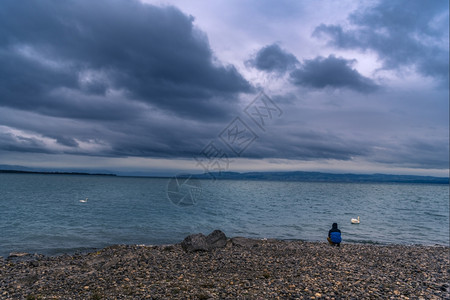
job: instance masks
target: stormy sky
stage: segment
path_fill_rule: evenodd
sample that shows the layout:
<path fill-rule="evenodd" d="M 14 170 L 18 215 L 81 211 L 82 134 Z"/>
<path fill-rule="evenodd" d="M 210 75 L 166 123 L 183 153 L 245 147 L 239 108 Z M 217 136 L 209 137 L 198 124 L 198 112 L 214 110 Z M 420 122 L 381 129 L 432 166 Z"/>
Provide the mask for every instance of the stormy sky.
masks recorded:
<path fill-rule="evenodd" d="M 226 0 L 212 1 L 64 0 L 2 0 L 0 4 L 0 165 L 17 165 L 37 168 L 107 170 L 120 173 L 167 175 L 183 172 L 300 170 L 313 171 L 408 174 L 449 176 L 449 1 L 310 1 Z"/>

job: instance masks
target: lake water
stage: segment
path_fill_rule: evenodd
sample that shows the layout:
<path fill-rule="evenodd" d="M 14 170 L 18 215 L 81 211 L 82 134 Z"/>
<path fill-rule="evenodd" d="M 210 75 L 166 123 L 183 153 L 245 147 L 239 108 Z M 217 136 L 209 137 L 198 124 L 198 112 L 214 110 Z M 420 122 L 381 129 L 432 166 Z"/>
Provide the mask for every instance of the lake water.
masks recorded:
<path fill-rule="evenodd" d="M 35 252 L 51 255 L 67 253 L 117 244 L 160 244 L 180 242 L 188 234 L 201 232 L 206 234 L 215 229 L 221 229 L 228 236 L 242 236 L 260 238 L 296 239 L 311 241 L 324 241 L 333 222 L 337 222 L 342 232 L 343 242 L 359 243 L 449 245 L 449 185 L 399 184 L 317 183 L 268 181 L 198 180 L 202 193 L 195 193 L 195 205 L 175 205 L 172 197 L 168 197 L 167 190 L 173 189 L 168 179 L 96 176 L 17 174 L 0 174 L 0 256 L 6 256 L 13 251 Z M 357 225 L 351 224 L 350 219 L 360 216 L 361 223 Z M 78 201 L 87 197 L 89 202 L 83 203 Z"/>

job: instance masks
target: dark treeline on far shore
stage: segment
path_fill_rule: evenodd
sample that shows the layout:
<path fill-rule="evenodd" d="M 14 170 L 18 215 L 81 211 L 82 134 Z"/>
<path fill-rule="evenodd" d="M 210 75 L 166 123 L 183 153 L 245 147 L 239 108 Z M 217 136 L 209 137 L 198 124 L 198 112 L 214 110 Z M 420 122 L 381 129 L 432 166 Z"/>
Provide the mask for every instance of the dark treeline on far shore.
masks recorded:
<path fill-rule="evenodd" d="M 52 172 L 48 171 L 32 171 L 14 170 L 0 170 L 0 173 L 5 173 L 24 174 L 37 174 L 56 175 L 86 175 L 105 176 L 116 176 L 116 174 L 112 174 L 94 173 L 74 172 L 60 172 L 56 171 Z"/>

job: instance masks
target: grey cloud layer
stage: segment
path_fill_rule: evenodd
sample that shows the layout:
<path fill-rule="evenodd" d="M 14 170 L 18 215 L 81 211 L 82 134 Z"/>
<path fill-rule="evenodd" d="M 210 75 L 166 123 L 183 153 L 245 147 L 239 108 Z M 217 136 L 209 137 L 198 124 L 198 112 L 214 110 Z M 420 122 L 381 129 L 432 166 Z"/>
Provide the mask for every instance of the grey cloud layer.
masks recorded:
<path fill-rule="evenodd" d="M 336 57 L 331 55 L 326 58 L 320 57 L 310 60 L 305 60 L 301 67 L 291 73 L 291 78 L 294 84 L 317 88 L 323 88 L 327 87 L 338 88 L 348 88 L 363 92 L 371 92 L 377 89 L 377 85 L 369 78 L 363 76 L 356 70 L 351 67 L 354 61 Z"/>
<path fill-rule="evenodd" d="M 293 69 L 298 62 L 297 58 L 292 54 L 280 48 L 280 46 L 276 44 L 273 44 L 265 46 L 256 53 L 255 57 L 247 61 L 247 64 L 260 70 L 265 71 L 272 72 L 284 73 L 290 69 Z"/>
<path fill-rule="evenodd" d="M 325 35 L 329 37 L 331 45 L 345 49 L 359 49 L 364 51 L 369 50 L 375 51 L 386 69 L 395 69 L 401 66 L 415 66 L 419 72 L 424 75 L 439 78 L 444 82 L 448 82 L 449 59 L 448 44 L 449 26 L 448 21 L 449 1 L 392 1 L 386 0 L 375 4 L 374 6 L 356 11 L 348 19 L 352 27 L 347 29 L 340 25 L 330 25 L 322 24 L 315 29 L 314 36 L 319 37 Z"/>
<path fill-rule="evenodd" d="M 81 118 L 114 118 L 122 114 L 121 119 L 138 114 L 141 109 L 133 100 L 181 115 L 198 118 L 202 116 L 223 117 L 226 103 L 221 107 L 221 102 L 234 102 L 236 93 L 250 91 L 250 85 L 233 66 L 220 66 L 214 62 L 213 55 L 205 35 L 193 26 L 193 18 L 185 15 L 173 7 L 157 7 L 143 4 L 138 1 L 85 1 L 17 1 L 5 0 L 0 7 L 0 17 L 2 24 L 0 28 L 0 85 L 1 105 L 41 112 L 45 114 Z"/>
<path fill-rule="evenodd" d="M 283 74 L 290 71 L 290 80 L 296 85 L 319 89 L 328 88 L 347 88 L 362 92 L 374 92 L 378 87 L 371 79 L 363 76 L 351 66 L 355 63 L 355 60 L 349 60 L 342 58 L 338 58 L 331 54 L 326 58 L 320 56 L 310 60 L 304 60 L 301 64 L 294 55 L 281 48 L 276 44 L 271 44 L 262 48 L 256 53 L 255 57 L 246 62 L 248 65 L 262 71 Z"/>
<path fill-rule="evenodd" d="M 193 18 L 173 7 L 160 7 L 144 4 L 136 0 L 76 0 L 58 1 L 50 0 L 30 1 L 2 0 L 0 7 L 0 151 L 55 154 L 71 154 L 88 156 L 193 158 L 220 133 L 235 116 L 243 116 L 244 101 L 255 95 L 252 85 L 231 65 L 224 65 L 215 58 L 205 33 L 195 27 Z M 386 91 L 356 70 L 354 60 L 332 55 L 301 59 L 276 44 L 270 44 L 257 51 L 246 64 L 281 80 L 289 92 L 272 95 L 285 112 L 267 133 L 258 132 L 259 138 L 241 156 L 249 158 L 278 158 L 308 160 L 324 159 L 351 160 L 356 157 L 387 164 L 394 163 L 416 167 L 448 168 L 448 140 L 442 139 L 442 121 L 424 125 L 437 128 L 436 135 L 427 139 L 400 139 L 393 142 L 384 136 L 400 135 L 407 130 L 377 119 L 377 113 L 389 120 L 394 116 L 390 109 L 402 115 L 416 113 L 410 104 L 401 103 L 396 95 L 378 95 Z M 423 32 L 406 17 L 405 24 L 390 17 L 386 4 L 381 3 L 372 11 L 357 12 L 350 17 L 356 29 L 348 30 L 338 25 L 320 25 L 314 34 L 331 40 L 334 47 L 376 51 L 383 62 L 392 67 L 415 64 L 423 73 L 442 78 L 439 63 L 443 51 L 440 45 L 425 46 L 410 36 L 393 44 L 392 52 L 386 44 L 399 34 L 389 26 L 411 27 L 415 34 L 433 39 L 441 36 L 433 26 Z M 427 24 L 435 11 L 431 9 L 421 19 L 420 24 Z M 279 22 L 292 9 L 279 9 Z M 439 107 L 445 107 L 441 93 L 435 97 Z M 372 130 L 370 134 L 356 132 L 355 127 Z M 258 10 L 273 10 L 268 2 Z M 380 19 L 402 23 L 385 25 Z M 369 34 L 369 25 L 381 29 Z M 341 125 L 343 120 L 353 119 L 354 123 Z M 416 103 L 423 103 L 423 97 L 415 96 Z M 393 5 L 393 13 L 403 14 Z M 423 117 L 418 113 L 411 119 Z M 378 18 L 379 12 L 387 15 Z M 257 20 L 267 23 L 270 19 Z M 386 128 L 379 128 L 380 121 Z M 380 45 L 374 42 L 380 38 Z"/>

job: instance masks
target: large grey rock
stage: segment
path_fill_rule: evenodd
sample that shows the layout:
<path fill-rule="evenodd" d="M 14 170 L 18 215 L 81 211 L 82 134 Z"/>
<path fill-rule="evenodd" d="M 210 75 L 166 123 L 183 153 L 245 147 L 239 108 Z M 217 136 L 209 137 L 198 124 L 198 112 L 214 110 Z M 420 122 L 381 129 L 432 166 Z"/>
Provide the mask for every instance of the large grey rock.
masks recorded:
<path fill-rule="evenodd" d="M 206 239 L 206 238 L 203 234 L 199 233 L 197 234 L 193 234 L 188 236 L 181 242 L 181 246 L 184 250 L 188 252 L 203 251 L 208 251 L 208 245 Z"/>
<path fill-rule="evenodd" d="M 213 232 L 209 234 L 206 238 L 206 241 L 208 245 L 209 249 L 220 248 L 222 248 L 226 246 L 227 242 L 227 238 L 225 234 L 222 231 L 218 230 L 214 230 Z"/>
<path fill-rule="evenodd" d="M 200 233 L 187 236 L 181 243 L 181 247 L 188 252 L 205 251 L 209 251 L 213 249 L 226 247 L 227 241 L 227 237 L 221 230 L 216 230 L 207 236 Z"/>

